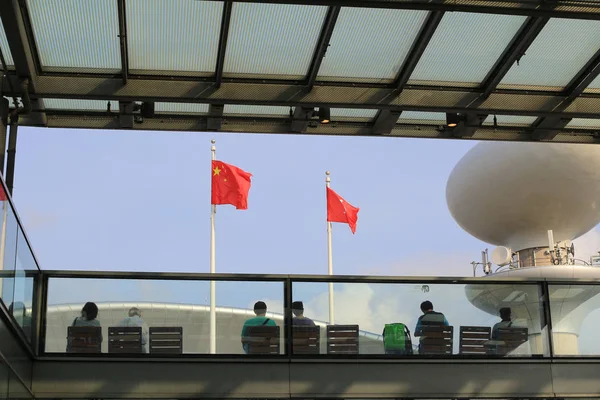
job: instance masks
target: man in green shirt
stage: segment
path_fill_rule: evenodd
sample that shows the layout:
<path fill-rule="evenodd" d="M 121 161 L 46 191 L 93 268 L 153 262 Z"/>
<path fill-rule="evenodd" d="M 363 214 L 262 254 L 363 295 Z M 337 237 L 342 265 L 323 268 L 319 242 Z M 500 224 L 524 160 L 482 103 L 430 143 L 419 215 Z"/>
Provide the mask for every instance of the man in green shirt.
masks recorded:
<path fill-rule="evenodd" d="M 247 327 L 252 326 L 258 326 L 262 325 L 269 326 L 276 326 L 276 322 L 271 319 L 266 317 L 267 307 L 266 303 L 262 301 L 257 301 L 254 306 L 254 312 L 257 316 L 247 320 L 244 324 L 241 333 L 241 339 L 244 351 L 248 354 L 248 342 L 252 339 L 246 336 Z"/>

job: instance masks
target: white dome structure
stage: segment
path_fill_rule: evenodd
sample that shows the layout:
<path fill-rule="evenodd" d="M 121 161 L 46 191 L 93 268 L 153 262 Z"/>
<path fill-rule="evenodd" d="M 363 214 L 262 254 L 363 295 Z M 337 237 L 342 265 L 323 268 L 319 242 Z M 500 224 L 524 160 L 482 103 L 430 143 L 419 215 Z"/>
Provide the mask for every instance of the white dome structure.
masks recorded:
<path fill-rule="evenodd" d="M 448 179 L 446 193 L 448 208 L 454 219 L 464 230 L 484 242 L 505 247 L 493 252 L 493 261 L 511 268 L 486 276 L 493 277 L 578 278 L 600 278 L 600 268 L 577 265 L 570 258 L 555 257 L 554 243 L 572 241 L 595 227 L 600 221 L 600 146 L 590 145 L 486 142 L 477 144 L 459 161 Z M 552 306 L 554 352 L 568 356 L 578 354 L 578 334 L 583 320 L 592 311 L 600 307 L 600 288 L 594 286 L 550 288 L 550 299 Z M 500 307 L 510 307 L 514 317 L 528 321 L 529 347 L 536 353 L 541 353 L 544 342 L 539 310 L 539 293 L 519 293 L 524 290 L 510 285 L 483 285 L 473 284 L 466 287 L 466 295 L 470 302 L 483 311 L 497 316 Z M 509 265 L 512 252 L 518 253 L 518 263 Z M 547 231 L 553 231 L 552 250 L 549 242 L 552 237 Z"/>
<path fill-rule="evenodd" d="M 495 142 L 484 142 L 476 145 L 458 162 L 448 179 L 446 197 L 449 210 L 456 222 L 471 235 L 487 243 L 508 247 L 514 251 L 548 245 L 547 230 L 553 230 L 555 242 L 574 239 L 589 231 L 600 222 L 600 146 L 568 144 Z"/>

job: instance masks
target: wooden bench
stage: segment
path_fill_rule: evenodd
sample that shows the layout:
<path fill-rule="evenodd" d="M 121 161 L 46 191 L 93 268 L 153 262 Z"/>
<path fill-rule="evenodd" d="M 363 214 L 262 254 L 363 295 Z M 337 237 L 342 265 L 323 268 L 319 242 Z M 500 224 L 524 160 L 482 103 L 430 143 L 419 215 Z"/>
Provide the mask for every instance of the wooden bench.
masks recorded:
<path fill-rule="evenodd" d="M 452 354 L 453 350 L 453 326 L 423 326 L 421 331 L 422 331 L 421 337 L 425 337 L 420 342 L 420 354 Z"/>
<path fill-rule="evenodd" d="M 500 343 L 490 348 L 490 354 L 492 354 L 504 356 L 512 352 L 524 343 L 528 341 L 528 328 L 512 328 L 499 328 L 497 331 L 498 333 L 495 341 Z"/>
<path fill-rule="evenodd" d="M 359 325 L 327 325 L 327 354 L 334 355 L 350 355 L 359 354 Z"/>
<path fill-rule="evenodd" d="M 182 354 L 183 342 L 183 331 L 182 327 L 149 327 L 149 352 L 156 354 Z"/>
<path fill-rule="evenodd" d="M 108 348 L 108 353 L 142 353 L 142 327 L 133 327 L 129 326 L 127 327 L 109 327 L 108 330 L 109 337 Z"/>
<path fill-rule="evenodd" d="M 72 353 L 101 353 L 102 333 L 101 327 L 95 326 L 96 327 L 86 326 L 68 326 L 68 335 L 67 339 L 68 343 L 67 348 L 67 352 Z"/>
<path fill-rule="evenodd" d="M 320 354 L 320 328 L 317 326 L 292 326 L 292 335 L 293 339 L 292 344 L 292 354 Z"/>
<path fill-rule="evenodd" d="M 280 354 L 280 326 L 265 326 L 261 325 L 259 326 L 250 326 L 246 328 L 246 335 L 243 342 L 248 345 L 248 354 Z"/>
<path fill-rule="evenodd" d="M 490 340 L 491 332 L 491 327 L 475 326 L 461 326 L 460 331 L 459 354 L 472 355 L 486 355 L 487 353 L 486 342 Z"/>

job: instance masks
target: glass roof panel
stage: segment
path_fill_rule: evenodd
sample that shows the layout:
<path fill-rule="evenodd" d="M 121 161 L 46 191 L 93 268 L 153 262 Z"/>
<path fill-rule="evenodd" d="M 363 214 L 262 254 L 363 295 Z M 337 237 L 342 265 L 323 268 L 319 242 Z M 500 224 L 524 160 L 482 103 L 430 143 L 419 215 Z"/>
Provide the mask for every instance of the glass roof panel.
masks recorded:
<path fill-rule="evenodd" d="M 214 1 L 170 0 L 128 0 L 126 9 L 129 59 L 129 67 L 135 74 L 135 70 L 191 72 L 204 72 L 213 75 L 216 65 L 223 3 Z"/>
<path fill-rule="evenodd" d="M 600 75 L 594 79 L 590 84 L 588 87 L 590 89 L 600 89 Z"/>
<path fill-rule="evenodd" d="M 44 98 L 44 105 L 46 109 L 63 110 L 105 111 L 107 111 L 108 101 L 102 100 L 91 100 L 69 99 Z M 111 107 L 111 111 L 116 113 L 119 109 L 119 101 L 110 101 Z"/>
<path fill-rule="evenodd" d="M 600 128 L 600 119 L 575 118 L 573 118 L 566 126 L 566 128 L 580 127 L 583 128 Z"/>
<path fill-rule="evenodd" d="M 263 115 L 283 115 L 288 116 L 290 108 L 285 106 L 267 106 L 245 105 L 225 105 L 223 110 L 224 115 L 231 114 Z"/>
<path fill-rule="evenodd" d="M 322 62 L 318 75 L 317 80 L 345 81 L 390 82 L 394 80 L 406 57 L 427 15 L 425 11 L 371 9 L 343 7 L 340 12 L 325 56 Z"/>
<path fill-rule="evenodd" d="M 7 66 L 14 66 L 14 63 L 12 55 L 9 48 L 7 39 L 1 19 L 0 21 L 0 49 L 4 57 L 7 64 Z"/>
<path fill-rule="evenodd" d="M 180 113 L 203 114 L 207 114 L 209 110 L 209 104 L 184 103 L 158 102 L 155 105 L 155 111 L 158 113 Z"/>
<path fill-rule="evenodd" d="M 296 79 L 304 77 L 308 70 L 326 13 L 328 7 L 284 4 L 233 3 L 232 14 L 224 67 L 224 76 L 257 75 L 273 75 L 277 78 L 286 79 Z"/>
<path fill-rule="evenodd" d="M 375 117 L 378 111 L 379 110 L 373 109 L 358 109 L 336 108 L 331 108 L 330 113 L 332 119 L 339 119 L 344 117 L 355 118 L 370 119 Z"/>
<path fill-rule="evenodd" d="M 400 116 L 398 122 L 406 122 L 406 120 L 412 120 L 435 121 L 440 121 L 445 123 L 446 119 L 446 113 L 430 112 L 408 111 L 403 111 Z"/>
<path fill-rule="evenodd" d="M 522 16 L 515 16 L 479 14 L 457 12 L 445 14 L 437 29 L 410 78 L 411 82 L 418 81 L 481 83 L 518 31 L 527 17 Z"/>
<path fill-rule="evenodd" d="M 117 1 L 111 0 L 27 0 L 42 68 L 46 71 L 70 71 L 75 70 L 79 72 L 94 71 L 117 71 L 121 70 L 117 5 Z"/>
<path fill-rule="evenodd" d="M 549 21 L 521 59 L 518 65 L 514 64 L 501 82 L 502 85 L 509 85 L 518 84 L 532 86 L 546 86 L 565 87 L 577 73 L 590 59 L 598 49 L 598 43 L 600 36 L 600 21 L 585 20 L 553 19 Z"/>
<path fill-rule="evenodd" d="M 537 118 L 533 116 L 525 116 L 503 115 L 497 115 L 496 117 L 498 125 L 531 125 Z M 483 125 L 493 125 L 493 121 L 494 115 L 488 115 L 488 117 L 484 120 Z"/>

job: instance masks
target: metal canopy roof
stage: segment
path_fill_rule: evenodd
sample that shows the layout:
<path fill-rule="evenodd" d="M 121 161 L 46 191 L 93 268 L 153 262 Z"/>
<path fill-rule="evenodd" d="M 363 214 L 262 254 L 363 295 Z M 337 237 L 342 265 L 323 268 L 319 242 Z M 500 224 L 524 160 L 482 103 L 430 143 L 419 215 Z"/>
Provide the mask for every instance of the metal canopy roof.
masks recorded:
<path fill-rule="evenodd" d="M 394 0 L 341 1 L 331 0 L 209 1 L 187 0 L 5 0 L 0 3 L 0 49 L 5 66 L 2 94 L 23 104 L 27 113 L 20 118 L 21 125 L 108 129 L 179 130 L 453 138 L 594 143 L 600 140 L 600 0 Z M 315 108 L 331 108 L 331 123 L 320 125 Z M 458 113 L 460 121 L 454 129 L 446 126 L 446 113 Z"/>

